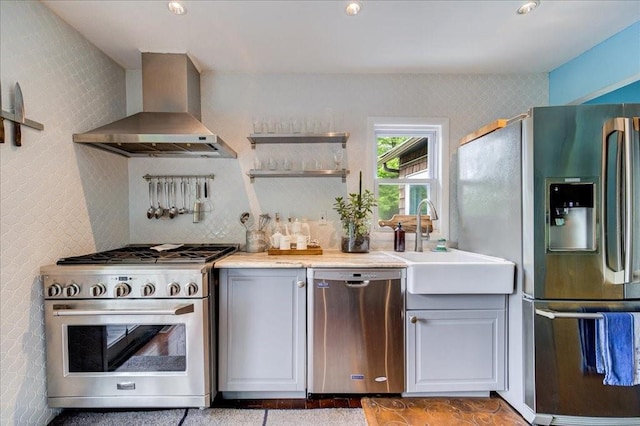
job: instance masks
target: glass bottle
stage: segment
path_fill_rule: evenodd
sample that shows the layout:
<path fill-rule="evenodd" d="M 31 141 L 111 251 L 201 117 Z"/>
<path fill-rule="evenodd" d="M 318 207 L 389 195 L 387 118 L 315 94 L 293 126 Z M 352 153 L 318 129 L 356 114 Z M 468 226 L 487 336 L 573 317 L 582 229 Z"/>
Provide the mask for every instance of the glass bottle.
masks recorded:
<path fill-rule="evenodd" d="M 284 230 L 280 220 L 280 215 L 277 211 L 275 214 L 275 220 L 274 225 L 272 230 L 272 234 L 276 234 L 277 233 L 283 235 L 284 235 Z"/>
<path fill-rule="evenodd" d="M 397 228 L 395 228 L 394 233 L 394 251 L 399 252 L 404 252 L 405 250 L 405 232 L 402 226 L 401 222 L 399 222 Z"/>

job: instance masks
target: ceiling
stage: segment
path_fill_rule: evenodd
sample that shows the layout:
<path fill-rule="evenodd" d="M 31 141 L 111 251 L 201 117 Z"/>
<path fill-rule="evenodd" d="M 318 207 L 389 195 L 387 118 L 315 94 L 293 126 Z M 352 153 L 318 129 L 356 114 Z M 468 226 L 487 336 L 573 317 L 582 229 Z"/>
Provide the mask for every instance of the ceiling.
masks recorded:
<path fill-rule="evenodd" d="M 357 16 L 348 16 L 344 11 L 347 2 L 340 0 L 293 1 L 183 0 L 187 13 L 178 17 L 170 13 L 166 1 L 64 0 L 46 0 L 42 2 L 127 70 L 141 67 L 140 52 L 188 53 L 201 71 L 352 73 L 531 73 L 548 72 L 579 55 L 640 19 L 640 0 L 541 0 L 540 6 L 528 15 L 517 15 L 516 10 L 524 1 L 501 0 L 405 1 L 361 0 L 362 9 Z"/>

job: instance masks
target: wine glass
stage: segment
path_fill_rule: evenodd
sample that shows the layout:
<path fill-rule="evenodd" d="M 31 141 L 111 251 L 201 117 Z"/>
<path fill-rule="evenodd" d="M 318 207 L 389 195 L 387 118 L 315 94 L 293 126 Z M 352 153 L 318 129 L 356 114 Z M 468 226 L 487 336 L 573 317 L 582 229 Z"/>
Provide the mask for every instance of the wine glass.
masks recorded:
<path fill-rule="evenodd" d="M 342 148 L 338 148 L 333 150 L 333 155 L 335 167 L 335 170 L 340 170 L 341 168 L 344 152 Z"/>

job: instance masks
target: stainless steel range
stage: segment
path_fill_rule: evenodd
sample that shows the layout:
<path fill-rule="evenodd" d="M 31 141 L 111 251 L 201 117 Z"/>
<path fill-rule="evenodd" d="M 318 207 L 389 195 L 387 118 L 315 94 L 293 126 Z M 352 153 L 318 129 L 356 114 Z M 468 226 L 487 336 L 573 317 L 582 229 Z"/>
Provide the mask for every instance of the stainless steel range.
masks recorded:
<path fill-rule="evenodd" d="M 187 245 L 133 245 L 114 250 L 82 256 L 61 259 L 55 264 L 41 268 L 45 299 L 45 314 L 48 403 L 50 407 L 208 407 L 215 394 L 215 329 L 213 320 L 215 312 L 215 261 L 237 250 L 237 245 L 191 244 Z"/>

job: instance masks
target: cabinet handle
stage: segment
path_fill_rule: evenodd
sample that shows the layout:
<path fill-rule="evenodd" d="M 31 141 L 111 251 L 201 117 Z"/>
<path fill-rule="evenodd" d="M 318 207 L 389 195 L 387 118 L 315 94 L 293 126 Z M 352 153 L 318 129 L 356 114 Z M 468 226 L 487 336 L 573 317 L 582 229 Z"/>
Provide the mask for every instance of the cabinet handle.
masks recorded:
<path fill-rule="evenodd" d="M 301 280 L 297 282 L 297 287 L 300 288 L 304 288 L 306 284 L 306 282 Z"/>
<path fill-rule="evenodd" d="M 416 324 L 418 321 L 419 320 L 418 317 L 414 316 L 412 316 L 410 317 L 410 321 L 412 324 Z"/>

